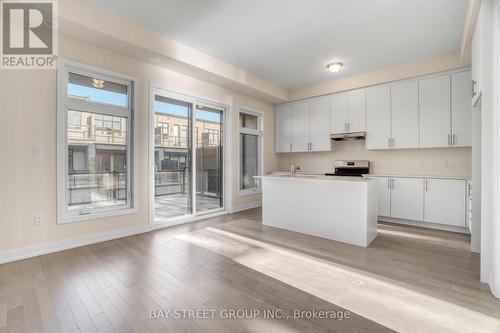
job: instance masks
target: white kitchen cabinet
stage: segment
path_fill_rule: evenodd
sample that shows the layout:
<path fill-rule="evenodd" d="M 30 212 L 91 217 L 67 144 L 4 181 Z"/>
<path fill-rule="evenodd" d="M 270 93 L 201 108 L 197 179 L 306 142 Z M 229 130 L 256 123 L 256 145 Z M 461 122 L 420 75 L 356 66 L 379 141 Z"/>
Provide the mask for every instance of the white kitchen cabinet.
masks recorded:
<path fill-rule="evenodd" d="M 391 216 L 391 179 L 384 177 L 377 177 L 378 197 L 378 215 L 387 217 Z"/>
<path fill-rule="evenodd" d="M 391 178 L 391 217 L 395 218 L 418 221 L 423 221 L 424 206 L 424 183 L 423 179 L 413 178 Z"/>
<path fill-rule="evenodd" d="M 364 88 L 363 90 L 358 90 L 347 92 L 347 132 L 366 132 L 366 96 Z"/>
<path fill-rule="evenodd" d="M 391 148 L 419 148 L 419 129 L 418 125 L 419 119 L 419 90 L 417 81 L 396 84 L 391 86 L 391 115 L 392 131 Z"/>
<path fill-rule="evenodd" d="M 275 112 L 275 150 L 277 153 L 288 152 L 292 151 L 292 107 L 289 103 L 284 105 L 277 105 Z"/>
<path fill-rule="evenodd" d="M 309 101 L 300 101 L 302 102 L 292 103 L 292 151 L 297 152 L 303 152 L 309 150 L 310 134 L 310 105 Z"/>
<path fill-rule="evenodd" d="M 331 95 L 330 99 L 331 105 L 331 128 L 332 134 L 359 132 L 365 132 L 366 128 L 366 101 L 365 90 L 356 90 L 345 93 L 339 93 Z"/>
<path fill-rule="evenodd" d="M 446 147 L 451 146 L 450 115 L 450 75 L 444 75 L 435 77 L 419 80 L 419 136 L 421 148 L 436 147 Z"/>
<path fill-rule="evenodd" d="M 330 96 L 330 100 L 331 114 L 330 118 L 331 124 L 331 133 L 334 134 L 344 133 L 347 132 L 347 97 L 345 93 L 338 93 Z"/>
<path fill-rule="evenodd" d="M 331 132 L 330 127 L 330 100 L 329 95 L 310 99 L 310 143 L 309 150 L 314 151 L 331 151 L 331 141 L 330 136 Z"/>
<path fill-rule="evenodd" d="M 375 86 L 366 90 L 366 149 L 388 149 L 390 146 L 389 141 L 391 137 L 391 94 L 389 86 Z"/>
<path fill-rule="evenodd" d="M 473 36 L 471 48 L 472 49 L 471 62 L 471 67 L 472 71 L 471 75 L 472 83 L 471 91 L 472 97 L 472 105 L 475 106 L 481 96 L 482 92 L 482 69 L 483 41 L 483 4 L 481 7 L 476 24 L 475 30 Z"/>
<path fill-rule="evenodd" d="M 425 189 L 425 201 L 424 222 L 443 224 L 464 227 L 466 226 L 466 206 L 467 208 L 466 196 L 467 182 L 463 180 L 437 179 L 425 179 L 424 187 Z"/>
<path fill-rule="evenodd" d="M 472 89 L 471 82 L 471 71 L 465 71 L 463 72 L 453 73 L 451 76 L 451 119 L 452 141 L 452 146 L 472 146 L 472 141 L 471 114 L 472 108 L 470 103 L 471 89 Z"/>

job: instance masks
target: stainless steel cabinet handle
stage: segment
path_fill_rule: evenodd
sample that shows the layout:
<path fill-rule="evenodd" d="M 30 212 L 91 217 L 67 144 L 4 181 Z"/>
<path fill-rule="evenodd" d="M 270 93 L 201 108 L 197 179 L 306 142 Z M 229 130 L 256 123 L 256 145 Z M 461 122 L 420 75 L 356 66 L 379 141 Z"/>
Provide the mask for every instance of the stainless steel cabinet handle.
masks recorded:
<path fill-rule="evenodd" d="M 391 145 L 391 138 L 388 138 L 388 146 L 390 149 Z"/>
<path fill-rule="evenodd" d="M 351 125 L 350 127 L 350 123 L 347 123 L 347 130 L 350 131 Z"/>
<path fill-rule="evenodd" d="M 456 134 L 453 134 L 452 137 L 452 145 L 456 145 Z"/>
<path fill-rule="evenodd" d="M 388 178 L 387 181 L 387 186 L 389 190 L 391 187 L 390 183 L 391 185 L 390 178 Z"/>
<path fill-rule="evenodd" d="M 394 186 L 394 179 L 391 179 L 391 189 L 392 189 L 396 188 Z"/>
<path fill-rule="evenodd" d="M 451 146 L 451 136 L 452 135 L 448 134 L 448 146 Z"/>
<path fill-rule="evenodd" d="M 292 144 L 290 144 L 290 151 L 292 151 Z"/>
<path fill-rule="evenodd" d="M 344 131 L 347 132 L 347 123 L 345 123 L 344 126 Z"/>
<path fill-rule="evenodd" d="M 156 175 L 158 173 L 158 169 L 156 165 L 156 163 L 153 164 L 154 173 L 152 174 Z"/>
<path fill-rule="evenodd" d="M 425 191 L 428 191 L 428 180 L 424 180 L 424 185 Z"/>
<path fill-rule="evenodd" d="M 472 80 L 472 96 L 473 98 L 476 94 L 475 89 L 475 85 L 476 87 L 477 82 L 476 80 Z"/>

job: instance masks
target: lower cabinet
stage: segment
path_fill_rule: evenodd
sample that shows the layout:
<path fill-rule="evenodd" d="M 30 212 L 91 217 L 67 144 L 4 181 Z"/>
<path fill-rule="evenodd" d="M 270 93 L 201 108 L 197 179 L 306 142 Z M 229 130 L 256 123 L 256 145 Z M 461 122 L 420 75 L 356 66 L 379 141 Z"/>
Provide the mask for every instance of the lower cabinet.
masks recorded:
<path fill-rule="evenodd" d="M 424 200 L 423 196 L 424 188 L 424 183 L 423 179 L 415 178 L 391 178 L 391 217 L 396 218 L 410 220 L 421 221 L 423 220 Z"/>
<path fill-rule="evenodd" d="M 376 178 L 378 185 L 378 215 L 381 216 L 386 216 L 386 217 L 390 216 L 391 210 L 391 178 L 384 177 Z"/>
<path fill-rule="evenodd" d="M 462 227 L 466 227 L 467 205 L 467 180 L 442 179 L 403 178 L 393 177 L 376 177 L 378 188 L 378 215 L 382 217 L 389 217 L 399 219 L 438 224 Z"/>
<path fill-rule="evenodd" d="M 467 182 L 464 180 L 434 179 L 426 179 L 424 184 L 425 192 L 425 199 L 424 222 L 435 223 L 465 227 L 466 225 L 466 218 Z"/>

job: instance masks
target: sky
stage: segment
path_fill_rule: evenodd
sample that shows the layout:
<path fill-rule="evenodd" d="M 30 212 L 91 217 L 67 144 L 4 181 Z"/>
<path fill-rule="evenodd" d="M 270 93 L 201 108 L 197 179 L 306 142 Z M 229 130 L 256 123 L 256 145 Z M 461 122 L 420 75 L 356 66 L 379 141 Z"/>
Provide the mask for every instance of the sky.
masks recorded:
<path fill-rule="evenodd" d="M 69 83 L 68 86 L 68 94 L 75 96 L 84 97 L 92 101 L 126 107 L 127 105 L 127 95 L 106 90 Z M 187 107 L 182 106 L 159 101 L 155 101 L 154 108 L 155 112 L 158 112 L 174 116 L 187 117 L 188 112 Z M 215 122 L 220 122 L 220 114 L 218 113 L 196 109 L 196 116 L 198 120 L 203 120 Z"/>

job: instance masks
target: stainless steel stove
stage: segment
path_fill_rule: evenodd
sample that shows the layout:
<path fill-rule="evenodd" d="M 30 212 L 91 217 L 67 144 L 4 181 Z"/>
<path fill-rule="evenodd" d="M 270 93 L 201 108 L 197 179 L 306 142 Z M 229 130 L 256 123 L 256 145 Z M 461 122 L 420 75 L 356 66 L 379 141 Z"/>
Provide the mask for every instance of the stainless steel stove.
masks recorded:
<path fill-rule="evenodd" d="M 365 160 L 339 160 L 334 162 L 334 172 L 324 174 L 327 176 L 341 176 L 358 177 L 362 177 L 363 174 L 368 174 L 369 170 L 370 162 Z"/>

